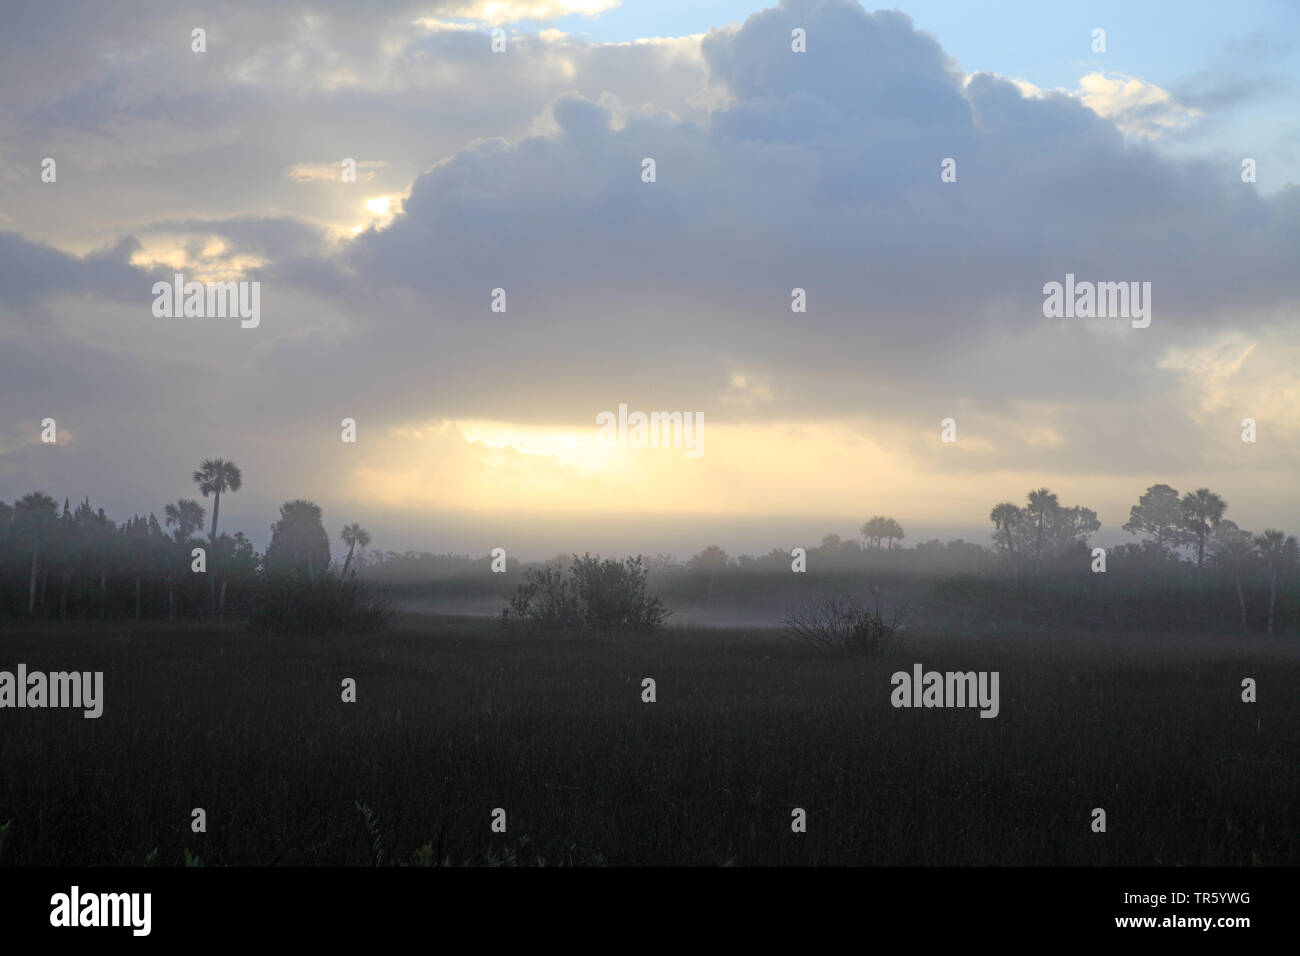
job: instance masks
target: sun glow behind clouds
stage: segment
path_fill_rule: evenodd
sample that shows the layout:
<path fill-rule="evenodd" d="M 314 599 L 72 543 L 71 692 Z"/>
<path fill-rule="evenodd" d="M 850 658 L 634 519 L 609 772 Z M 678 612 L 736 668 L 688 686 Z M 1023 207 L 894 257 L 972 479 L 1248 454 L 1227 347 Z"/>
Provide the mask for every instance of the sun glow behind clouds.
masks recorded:
<path fill-rule="evenodd" d="M 1002 459 L 1001 443 L 1018 442 L 1046 452 L 1070 436 L 1054 428 L 992 439 L 983 437 L 980 419 L 970 417 L 959 444 L 942 445 L 937 426 L 915 442 L 886 422 L 721 423 L 705 419 L 703 457 L 689 460 L 681 448 L 628 448 L 601 443 L 593 426 L 519 424 L 496 421 L 439 421 L 370 433 L 350 454 L 342 496 L 352 506 L 378 507 L 408 514 L 415 523 L 441 512 L 544 517 L 584 515 L 591 527 L 611 527 L 632 515 L 676 515 L 679 519 L 731 517 L 749 519 L 834 515 L 866 517 L 874 513 L 895 513 L 912 521 L 970 527 L 974 516 L 987 515 L 991 502 L 1020 499 L 1026 489 L 1046 484 L 1063 497 L 1097 509 L 1107 527 L 1113 530 L 1126 519 L 1131 497 L 1158 478 L 1180 487 L 1200 481 L 1211 485 L 1223 476 L 1218 472 L 1081 476 L 1049 467 L 991 470 L 986 462 Z M 959 458 L 979 459 L 963 466 Z"/>
<path fill-rule="evenodd" d="M 606 472 L 618 466 L 617 448 L 598 442 L 595 426 L 589 431 L 573 429 L 521 426 L 495 422 L 462 422 L 457 425 L 467 442 L 480 444 L 495 450 L 510 449 L 524 455 L 549 456 L 561 464 L 587 474 L 600 471 Z"/>
<path fill-rule="evenodd" d="M 600 441 L 593 414 L 592 426 L 545 426 L 488 421 L 452 421 L 390 429 L 358 446 L 362 459 L 354 462 L 348 495 L 392 508 L 491 511 L 637 513 L 673 511 L 686 514 L 801 514 L 834 511 L 856 514 L 864 505 L 863 477 L 869 475 L 873 500 L 926 499 L 933 508 L 935 488 L 927 488 L 908 457 L 886 449 L 899 443 L 849 433 L 840 422 L 812 422 L 799 425 L 704 423 L 702 458 L 688 458 L 681 447 L 624 447 Z"/>

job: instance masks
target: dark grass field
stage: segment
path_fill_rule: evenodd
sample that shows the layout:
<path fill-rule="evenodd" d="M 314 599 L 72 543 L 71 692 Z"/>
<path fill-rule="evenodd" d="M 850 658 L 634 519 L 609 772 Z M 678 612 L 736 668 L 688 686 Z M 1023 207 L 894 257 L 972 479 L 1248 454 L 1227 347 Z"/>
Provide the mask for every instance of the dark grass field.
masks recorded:
<path fill-rule="evenodd" d="M 10 821 L 0 856 L 5 865 L 183 865 L 187 852 L 203 866 L 335 864 L 493 863 L 564 865 L 1294 865 L 1300 862 L 1300 651 L 1295 640 L 1173 636 L 1113 639 L 1030 633 L 993 641 L 953 635 L 913 633 L 878 660 L 822 655 L 785 642 L 772 632 L 680 629 L 655 638 L 508 638 L 490 621 L 407 617 L 396 633 L 363 639 L 283 639 L 212 628 L 10 629 L 0 637 L 0 668 L 104 670 L 104 716 L 90 721 L 76 711 L 0 710 L 0 824 Z M 889 675 L 918 661 L 931 670 L 1000 670 L 1001 714 L 980 720 L 977 710 L 892 709 Z M 1259 681 L 1259 703 L 1242 703 L 1240 683 L 1247 675 Z M 341 703 L 340 681 L 356 678 L 358 703 Z M 1107 810 L 1107 833 L 1089 830 L 1093 807 Z M 207 810 L 207 833 L 189 830 L 194 807 Z M 807 833 L 790 832 L 794 807 L 807 810 Z M 641 702 L 643 677 L 657 680 L 657 703 Z M 506 809 L 507 833 L 490 831 L 491 812 Z M 374 815 L 369 829 L 356 803 Z"/>

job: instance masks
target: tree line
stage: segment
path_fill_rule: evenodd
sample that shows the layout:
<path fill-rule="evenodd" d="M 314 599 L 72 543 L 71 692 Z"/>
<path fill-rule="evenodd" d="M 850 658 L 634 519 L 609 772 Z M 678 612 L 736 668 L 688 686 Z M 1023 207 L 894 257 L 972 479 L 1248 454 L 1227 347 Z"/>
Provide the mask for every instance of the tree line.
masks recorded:
<path fill-rule="evenodd" d="M 87 499 L 75 505 L 35 491 L 10 504 L 0 501 L 0 618 L 71 619 L 270 617 L 288 626 L 305 614 L 324 627 L 332 610 L 346 619 L 362 603 L 365 583 L 411 590 L 444 582 L 443 591 L 492 593 L 517 586 L 527 567 L 511 557 L 505 575 L 492 574 L 490 558 L 410 552 L 365 553 L 371 536 L 354 522 L 338 534 L 347 552 L 336 569 L 319 505 L 299 498 L 282 504 L 266 551 L 259 554 L 242 532 L 228 533 L 219 527 L 221 501 L 242 489 L 243 473 L 233 462 L 209 458 L 191 475 L 201 500 L 211 500 L 211 513 L 199 499 L 181 498 L 162 507 L 162 516 L 135 515 L 118 525 Z M 1229 612 L 1241 630 L 1277 631 L 1300 626 L 1300 548 L 1295 537 L 1272 527 L 1254 535 L 1226 517 L 1227 503 L 1206 487 L 1182 494 L 1167 484 L 1154 484 L 1139 497 L 1122 529 L 1141 540 L 1107 550 L 1107 573 L 1090 581 L 1091 536 L 1102 527 L 1093 508 L 1063 504 L 1048 487 L 1029 490 L 1022 506 L 1006 500 L 991 508 L 991 548 L 973 542 L 928 540 L 903 548 L 904 528 L 895 518 L 875 515 L 861 526 L 858 541 L 831 534 L 805 551 L 809 575 L 836 574 L 846 581 L 867 574 L 1008 580 L 1022 606 L 1055 587 L 1073 589 L 1073 613 L 1083 614 L 1086 602 L 1109 602 L 1117 618 L 1141 604 L 1140 620 L 1152 619 L 1157 602 L 1168 626 L 1193 626 L 1196 620 L 1217 621 Z M 644 568 L 655 592 L 704 603 L 741 598 L 760 580 L 793 587 L 791 549 L 774 548 L 766 554 L 733 556 L 713 544 L 683 562 L 664 554 L 645 559 Z M 1177 605 L 1191 602 L 1198 617 Z"/>
<path fill-rule="evenodd" d="M 348 550 L 340 572 L 335 574 L 321 507 L 300 498 L 281 505 L 266 552 L 259 554 L 241 531 L 233 534 L 219 530 L 222 497 L 239 492 L 243 484 L 242 470 L 232 462 L 216 458 L 204 460 L 191 476 L 201 498 L 211 500 L 211 521 L 204 533 L 209 511 L 197 499 L 181 498 L 164 506 L 162 523 L 153 512 L 116 523 L 86 497 L 76 506 L 36 490 L 9 504 L 0 500 L 0 618 L 72 619 L 223 618 L 234 612 L 246 617 L 278 587 L 342 585 L 355 580 L 354 553 L 370 544 L 370 534 L 356 522 L 343 527 L 339 538 Z"/>

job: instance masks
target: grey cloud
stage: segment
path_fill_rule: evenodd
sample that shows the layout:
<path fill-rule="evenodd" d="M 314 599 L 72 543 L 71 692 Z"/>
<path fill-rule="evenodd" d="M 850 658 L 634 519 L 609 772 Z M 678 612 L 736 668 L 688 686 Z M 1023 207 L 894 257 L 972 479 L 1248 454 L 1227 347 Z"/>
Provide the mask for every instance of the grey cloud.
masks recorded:
<path fill-rule="evenodd" d="M 81 290 L 115 301 L 124 319 L 99 346 L 119 373 L 82 379 L 60 364 L 58 397 L 90 419 L 102 411 L 200 430 L 205 438 L 168 451 L 189 460 L 218 446 L 270 468 L 287 454 L 301 463 L 293 478 L 314 481 L 305 451 L 346 414 L 390 424 L 449 416 L 581 423 L 615 403 L 698 409 L 717 422 L 845 418 L 886 429 L 904 454 L 927 455 L 920 437 L 969 395 L 972 424 L 1006 451 L 996 464 L 977 456 L 947 460 L 951 470 L 1050 464 L 1086 472 L 1118 466 L 1108 448 L 1123 447 L 1128 467 L 1196 464 L 1195 429 L 1156 362 L 1168 347 L 1197 341 L 1224 323 L 1268 333 L 1267 318 L 1300 301 L 1300 189 L 1265 197 L 1236 180 L 1235 170 L 1126 143 L 1113 124 L 1062 94 L 1027 100 L 1009 81 L 984 73 L 965 83 L 938 43 L 895 12 L 867 15 L 854 3 L 787 4 L 703 40 L 703 65 L 641 47 L 591 47 L 565 40 L 557 49 L 575 59 L 575 78 L 562 81 L 541 42 L 521 43 L 519 58 L 489 61 L 481 37 L 448 33 L 421 38 L 384 68 L 399 88 L 296 89 L 272 53 L 292 32 L 292 17 L 275 12 L 255 45 L 275 82 L 230 93 L 228 80 L 182 83 L 165 102 L 143 97 L 138 107 L 164 126 L 209 103 L 235 138 L 200 145 L 187 161 L 117 172 L 129 186 L 105 222 L 127 221 L 112 234 L 213 233 L 270 261 L 250 276 L 264 282 L 264 324 L 257 334 L 160 326 L 142 318 L 148 273 L 128 266 L 132 240 L 81 260 L 12 233 L 0 234 L 4 320 L 18 322 L 56 293 Z M 330 183 L 295 186 L 283 174 L 288 164 L 347 155 L 391 161 L 375 191 L 412 188 L 401 216 L 334 251 L 316 225 L 284 211 L 293 190 L 317 190 L 326 211 L 360 199 Z M 1107 334 L 1095 322 L 1043 319 L 1041 287 L 1071 271 L 1081 279 L 1152 281 L 1155 300 L 1152 328 Z M 1050 454 L 1024 441 L 1027 403 L 1055 403 L 1066 442 Z M 773 400 L 738 406 L 720 402 L 733 370 L 766 379 Z M 56 99 L 90 126 L 108 95 L 87 79 Z M 705 71 L 734 98 L 711 116 L 683 105 Z M 373 62 L 372 27 L 336 61 L 310 60 L 311 71 Z M 36 223 L 38 203 L 67 202 L 61 194 L 27 198 L 20 221 Z M 599 95 L 612 89 L 627 113 L 621 129 Z M 790 313 L 790 288 L 808 289 L 809 313 Z M 791 27 L 808 30 L 808 54 L 789 52 Z M 492 288 L 507 288 L 509 312 L 488 311 Z M 939 162 L 957 159 L 958 183 L 940 184 Z M 641 159 L 656 158 L 658 182 L 641 183 Z M 87 438 L 81 454 L 112 454 L 106 440 Z M 525 134 L 548 111 L 555 134 Z M 236 427 L 253 420 L 270 439 L 250 439 Z M 463 68 L 461 78 L 441 77 L 438 57 Z M 79 340 L 76 355 L 93 365 L 96 343 Z M 669 77 L 670 104 L 653 95 L 658 76 Z M 47 365 L 44 349 L 5 359 Z M 36 109 L 27 120 L 49 126 L 58 112 Z M 153 181 L 159 198 L 130 213 Z M 6 409 L 20 393 L 0 383 Z"/>

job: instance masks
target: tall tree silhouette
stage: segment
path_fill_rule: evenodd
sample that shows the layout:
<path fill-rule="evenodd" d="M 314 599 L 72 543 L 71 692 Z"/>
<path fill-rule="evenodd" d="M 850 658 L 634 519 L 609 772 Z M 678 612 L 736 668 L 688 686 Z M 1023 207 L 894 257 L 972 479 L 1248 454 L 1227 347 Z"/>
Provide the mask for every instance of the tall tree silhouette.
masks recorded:
<path fill-rule="evenodd" d="M 1045 527 L 1050 515 L 1059 508 L 1058 496 L 1045 487 L 1028 493 L 1028 503 L 1025 512 L 1036 525 L 1035 575 L 1039 574 L 1041 566 L 1041 557 L 1043 548 Z"/>
<path fill-rule="evenodd" d="M 1257 557 L 1251 532 L 1240 529 L 1234 521 L 1224 519 L 1215 523 L 1210 539 L 1210 545 L 1215 563 L 1226 570 L 1233 580 L 1238 601 L 1242 633 L 1248 633 L 1248 622 L 1241 580 L 1243 575 L 1249 573 Z"/>
<path fill-rule="evenodd" d="M 1213 528 L 1221 521 L 1227 506 L 1222 498 L 1205 487 L 1185 494 L 1181 502 L 1183 525 L 1197 543 L 1197 581 L 1199 585 L 1204 560 L 1207 537 Z"/>
<path fill-rule="evenodd" d="M 232 462 L 227 462 L 222 459 L 208 459 L 201 462 L 199 469 L 194 472 L 192 479 L 199 486 L 202 496 L 206 498 L 211 494 L 214 498 L 210 539 L 215 542 L 221 494 L 227 491 L 234 493 L 242 487 L 242 471 Z"/>
<path fill-rule="evenodd" d="M 865 522 L 860 530 L 860 535 L 870 548 L 878 548 L 888 529 L 888 523 L 890 519 L 877 515 Z"/>
<path fill-rule="evenodd" d="M 1012 566 L 1014 580 L 1019 581 L 1019 559 L 1015 545 L 1016 531 L 1023 518 L 1023 510 L 1012 502 L 1001 502 L 990 511 L 990 519 L 995 525 L 994 542 L 1006 551 Z"/>
<path fill-rule="evenodd" d="M 356 522 L 342 528 L 341 537 L 343 541 L 349 548 L 342 571 L 342 577 L 345 581 L 355 548 L 359 546 L 363 549 L 369 545 L 371 540 L 369 533 Z"/>
<path fill-rule="evenodd" d="M 1143 534 L 1163 549 L 1189 543 L 1192 539 L 1183 523 L 1183 513 L 1178 491 L 1167 484 L 1157 484 L 1149 487 L 1130 511 L 1130 517 L 1122 528 L 1129 534 Z"/>
<path fill-rule="evenodd" d="M 15 502 L 15 525 L 20 534 L 29 544 L 31 552 L 31 566 L 28 593 L 28 614 L 33 615 L 35 611 L 38 573 L 40 567 L 42 546 L 47 544 L 56 527 L 58 504 L 54 498 L 39 492 L 32 492 Z"/>
<path fill-rule="evenodd" d="M 205 510 L 198 502 L 191 499 L 180 499 L 174 504 L 167 504 L 164 510 L 165 518 L 164 522 L 168 527 L 175 526 L 176 530 L 174 534 L 177 543 L 182 543 L 189 539 L 191 535 L 202 528 L 206 514 Z"/>
<path fill-rule="evenodd" d="M 1274 618 L 1277 580 L 1280 573 L 1294 569 L 1300 559 L 1300 545 L 1295 537 L 1275 529 L 1268 529 L 1255 537 L 1255 543 L 1260 555 L 1265 561 L 1269 577 L 1269 599 L 1267 623 L 1267 633 L 1271 636 L 1274 632 Z"/>
<path fill-rule="evenodd" d="M 283 504 L 280 509 L 280 519 L 272 526 L 272 537 L 265 556 L 267 567 L 276 572 L 284 572 L 295 568 L 305 572 L 313 582 L 317 566 L 323 570 L 328 566 L 330 558 L 328 537 L 323 527 L 321 507 L 310 501 L 299 499 Z"/>
<path fill-rule="evenodd" d="M 151 514 L 150 518 L 136 515 L 122 525 L 121 530 L 126 560 L 126 567 L 134 583 L 134 615 L 136 620 L 142 619 L 142 581 L 150 574 L 153 542 L 152 537 L 151 519 L 155 528 L 158 524 Z M 157 534 L 162 535 L 160 527 Z"/>

